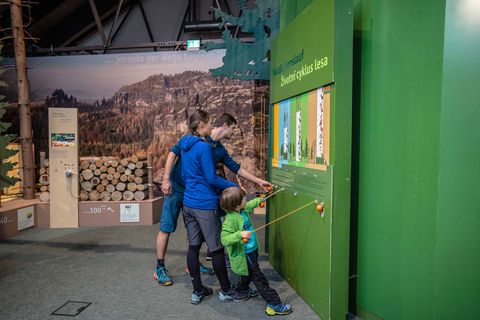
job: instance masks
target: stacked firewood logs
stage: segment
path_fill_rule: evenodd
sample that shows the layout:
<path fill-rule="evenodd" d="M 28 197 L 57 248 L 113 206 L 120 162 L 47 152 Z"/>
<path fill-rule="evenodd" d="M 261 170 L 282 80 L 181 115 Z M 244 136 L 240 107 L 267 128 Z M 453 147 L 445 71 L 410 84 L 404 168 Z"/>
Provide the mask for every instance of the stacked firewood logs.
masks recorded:
<path fill-rule="evenodd" d="M 50 189 L 49 168 L 49 160 L 45 158 L 45 153 L 42 154 L 40 161 L 40 168 L 38 171 L 38 184 L 40 193 L 40 197 L 39 197 L 42 202 L 49 202 L 50 198 L 50 192 L 49 194 Z"/>
<path fill-rule="evenodd" d="M 122 201 L 128 201 L 133 200 L 140 201 L 148 198 L 148 182 L 147 157 L 137 156 L 134 155 L 129 158 L 119 160 L 118 158 L 82 158 L 80 161 L 80 168 L 79 181 L 80 185 L 79 200 L 82 201 Z"/>

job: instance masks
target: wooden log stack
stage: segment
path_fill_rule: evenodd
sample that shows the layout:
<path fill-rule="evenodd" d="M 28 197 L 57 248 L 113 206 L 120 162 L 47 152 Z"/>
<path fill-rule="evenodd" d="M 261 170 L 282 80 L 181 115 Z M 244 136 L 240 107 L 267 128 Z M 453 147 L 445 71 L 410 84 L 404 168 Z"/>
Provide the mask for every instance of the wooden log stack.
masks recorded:
<path fill-rule="evenodd" d="M 50 200 L 50 196 L 49 191 L 50 191 L 49 168 L 49 160 L 45 158 L 45 152 L 44 152 L 40 154 L 40 168 L 38 171 L 38 175 L 39 179 L 38 181 L 39 191 L 41 192 L 39 197 L 42 202 L 49 202 Z"/>
<path fill-rule="evenodd" d="M 129 201 L 133 200 L 140 201 L 148 198 L 148 182 L 147 157 L 134 155 L 129 158 L 119 160 L 118 158 L 84 158 L 80 159 L 80 172 L 79 176 L 80 190 L 79 195 L 80 201 L 111 201 Z"/>

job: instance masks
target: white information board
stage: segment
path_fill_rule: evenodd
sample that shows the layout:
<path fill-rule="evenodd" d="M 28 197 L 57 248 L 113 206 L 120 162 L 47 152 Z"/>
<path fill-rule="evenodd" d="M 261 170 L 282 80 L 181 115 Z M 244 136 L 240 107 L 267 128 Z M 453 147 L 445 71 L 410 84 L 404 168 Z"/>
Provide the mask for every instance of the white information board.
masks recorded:
<path fill-rule="evenodd" d="M 124 223 L 129 222 L 140 222 L 139 205 L 140 204 L 120 204 L 120 222 Z"/>
<path fill-rule="evenodd" d="M 18 221 L 18 229 L 19 231 L 34 226 L 34 206 L 18 209 L 17 213 Z"/>

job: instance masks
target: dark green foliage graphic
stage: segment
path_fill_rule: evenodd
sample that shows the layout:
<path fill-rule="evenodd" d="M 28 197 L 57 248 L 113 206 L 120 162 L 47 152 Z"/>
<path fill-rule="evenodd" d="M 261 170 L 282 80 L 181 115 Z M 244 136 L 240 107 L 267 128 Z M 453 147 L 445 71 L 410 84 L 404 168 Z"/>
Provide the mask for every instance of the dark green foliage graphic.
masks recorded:
<path fill-rule="evenodd" d="M 223 76 L 243 80 L 269 80 L 269 52 L 272 39 L 278 31 L 279 27 L 279 0 L 270 0 L 254 1 L 255 9 L 248 9 L 246 0 L 238 0 L 241 13 L 239 17 L 232 16 L 225 13 L 218 9 L 214 9 L 215 18 L 222 18 L 221 28 L 224 28 L 224 23 L 229 23 L 235 25 L 244 33 L 251 33 L 253 38 L 253 43 L 247 43 L 236 37 L 228 30 L 224 30 L 222 34 L 222 38 L 225 42 L 219 43 L 207 42 L 204 47 L 206 51 L 217 49 L 225 48 L 226 52 L 223 61 L 223 66 L 210 70 L 213 76 Z"/>
<path fill-rule="evenodd" d="M 18 180 L 17 178 L 11 177 L 6 174 L 15 167 L 16 163 L 7 161 L 8 158 L 15 155 L 18 152 L 15 150 L 11 150 L 7 148 L 10 143 L 17 137 L 12 134 L 4 134 L 11 125 L 10 123 L 3 122 L 2 119 L 5 112 L 5 107 L 6 103 L 3 102 L 4 96 L 0 96 L 0 162 L 0 191 L 7 187 L 13 186 Z M 5 68 L 3 66 L 0 70 L 0 77 L 5 72 Z M 5 82 L 0 80 L 0 86 L 4 87 L 6 86 Z M 2 45 L 0 45 L 0 51 L 2 51 Z M 0 57 L 0 61 L 3 59 Z"/>
<path fill-rule="evenodd" d="M 16 163 L 11 162 L 7 161 L 8 158 L 16 154 L 18 152 L 15 150 L 11 150 L 7 148 L 10 143 L 17 137 L 11 134 L 4 134 L 11 125 L 10 123 L 6 123 L 2 121 L 2 119 L 5 113 L 5 105 L 7 105 L 3 102 L 4 96 L 0 96 L 0 160 L 0 189 L 14 185 L 19 179 L 12 177 L 8 176 L 8 171 L 12 170 L 15 167 Z M 0 76 L 5 72 L 5 68 L 0 68 Z M 5 82 L 0 80 L 0 86 L 6 86 Z M 0 44 L 0 52 L 2 47 Z M 0 62 L 2 59 L 0 56 Z"/>
<path fill-rule="evenodd" d="M 15 135 L 9 134 L 3 134 L 11 125 L 0 120 L 0 157 L 2 160 L 0 163 L 0 189 L 14 185 L 18 181 L 17 178 L 11 177 L 6 174 L 15 167 L 16 163 L 10 162 L 6 160 L 17 153 L 17 151 L 8 149 L 7 146 L 16 138 Z M 5 112 L 5 104 L 0 102 L 0 119 L 2 118 Z"/>

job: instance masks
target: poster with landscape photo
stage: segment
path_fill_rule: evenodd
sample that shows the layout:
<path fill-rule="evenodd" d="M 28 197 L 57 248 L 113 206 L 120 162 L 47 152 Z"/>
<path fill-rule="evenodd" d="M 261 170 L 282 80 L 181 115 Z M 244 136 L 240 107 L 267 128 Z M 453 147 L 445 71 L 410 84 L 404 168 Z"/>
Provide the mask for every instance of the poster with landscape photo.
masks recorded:
<path fill-rule="evenodd" d="M 268 99 L 268 86 L 249 81 L 244 81 L 220 77 L 212 77 L 208 70 L 221 66 L 224 50 L 208 51 L 187 51 L 97 55 L 64 56 L 31 58 L 27 59 L 31 91 L 32 122 L 36 159 L 40 150 L 48 151 L 48 107 L 66 107 L 79 108 L 79 157 L 101 157 L 112 156 L 121 158 L 152 153 L 154 158 L 154 181 L 161 182 L 164 165 L 169 150 L 187 130 L 187 120 L 190 113 L 200 108 L 210 113 L 213 119 L 226 111 L 237 118 L 240 129 L 225 145 L 235 159 L 243 168 L 260 177 L 265 177 L 265 166 L 260 159 L 265 159 L 266 142 L 266 126 L 265 103 Z M 11 104 L 6 117 L 12 124 L 11 133 L 19 134 L 19 124 L 16 103 L 15 75 L 12 69 L 4 74 L 9 86 L 1 92 Z M 255 191 L 253 184 L 243 183 L 249 191 Z M 2 64 L 13 64 L 12 60 L 5 59 Z M 236 179 L 230 173 L 229 178 Z"/>

